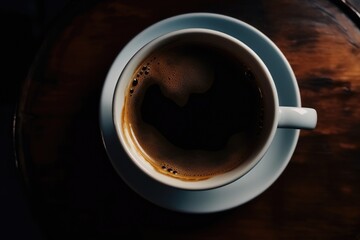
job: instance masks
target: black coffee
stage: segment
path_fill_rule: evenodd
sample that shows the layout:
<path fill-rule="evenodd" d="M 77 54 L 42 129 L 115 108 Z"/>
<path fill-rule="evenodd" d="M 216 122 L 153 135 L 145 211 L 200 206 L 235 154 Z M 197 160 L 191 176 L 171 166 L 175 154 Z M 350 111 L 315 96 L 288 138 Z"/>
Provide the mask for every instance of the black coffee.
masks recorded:
<path fill-rule="evenodd" d="M 205 179 L 228 171 L 242 164 L 259 141 L 263 122 L 263 100 L 254 75 L 248 67 L 233 57 L 231 53 L 209 46 L 192 43 L 172 43 L 151 54 L 137 69 L 128 90 L 123 111 L 124 128 L 130 133 L 132 141 L 137 145 L 138 151 L 159 171 L 184 180 L 196 180 Z"/>

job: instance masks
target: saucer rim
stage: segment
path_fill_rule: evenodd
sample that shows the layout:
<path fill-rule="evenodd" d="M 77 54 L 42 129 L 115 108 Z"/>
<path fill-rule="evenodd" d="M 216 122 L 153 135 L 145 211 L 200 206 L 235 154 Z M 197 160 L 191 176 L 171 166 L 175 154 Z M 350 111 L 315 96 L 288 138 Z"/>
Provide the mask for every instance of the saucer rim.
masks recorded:
<path fill-rule="evenodd" d="M 100 101 L 100 126 L 103 142 L 110 160 L 118 174 L 127 184 L 133 190 L 146 199 L 155 204 L 164 208 L 181 212 L 194 213 L 207 213 L 223 211 L 236 207 L 245 203 L 258 196 L 275 182 L 287 165 L 295 149 L 298 139 L 300 130 L 295 129 L 278 129 L 273 141 L 277 141 L 287 135 L 289 139 L 285 142 L 287 145 L 286 155 L 282 156 L 281 162 L 282 162 L 266 182 L 255 183 L 255 188 L 242 195 L 241 198 L 233 199 L 225 204 L 221 201 L 207 200 L 210 196 L 214 198 L 219 198 L 220 194 L 226 194 L 236 189 L 245 184 L 248 178 L 254 179 L 255 172 L 259 166 L 255 166 L 251 172 L 234 182 L 218 188 L 201 191 L 183 190 L 163 185 L 146 176 L 138 169 L 128 161 L 120 159 L 127 158 L 119 140 L 117 139 L 115 126 L 112 121 L 112 97 L 115 91 L 117 82 L 122 70 L 125 66 L 128 59 L 147 42 L 168 32 L 177 30 L 183 28 L 191 28 L 198 27 L 216 30 L 223 30 L 228 34 L 243 41 L 235 31 L 244 30 L 261 35 L 272 48 L 276 50 L 277 56 L 282 59 L 283 67 L 288 70 L 287 80 L 293 83 L 292 101 L 287 99 L 282 99 L 281 94 L 284 90 L 278 89 L 279 101 L 281 105 L 295 106 L 300 107 L 300 95 L 296 79 L 288 62 L 281 52 L 273 42 L 263 34 L 253 27 L 237 19 L 219 14 L 209 13 L 190 13 L 180 15 L 163 20 L 147 28 L 141 32 L 124 47 L 115 59 L 106 77 Z M 203 204 L 192 204 L 192 200 L 203 202 Z M 238 27 L 233 30 L 229 28 L 234 25 Z M 270 153 L 266 153 L 263 160 L 268 157 Z M 271 67 L 269 67 L 270 74 L 273 74 Z M 277 88 L 279 85 L 273 77 Z M 265 55 L 255 51 L 260 56 Z M 269 149 L 274 148 L 272 143 Z M 146 182 L 146 187 L 142 182 Z M 263 49 L 266 54 L 266 49 Z"/>

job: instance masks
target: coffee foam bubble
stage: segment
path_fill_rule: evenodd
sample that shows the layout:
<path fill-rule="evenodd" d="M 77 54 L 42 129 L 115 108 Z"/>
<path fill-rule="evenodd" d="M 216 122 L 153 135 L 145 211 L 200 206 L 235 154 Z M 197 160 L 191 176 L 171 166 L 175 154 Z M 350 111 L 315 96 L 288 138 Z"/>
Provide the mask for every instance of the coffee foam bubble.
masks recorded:
<path fill-rule="evenodd" d="M 181 149 L 175 146 L 168 141 L 155 129 L 151 126 L 148 125 L 137 129 L 132 129 L 131 132 L 141 131 L 141 139 L 133 135 L 132 138 L 137 138 L 137 142 L 143 147 L 138 146 L 140 151 L 147 153 L 142 155 L 156 170 L 165 174 L 188 181 L 192 181 L 206 179 L 211 177 L 228 171 L 238 166 L 239 164 L 239 159 L 243 159 L 247 153 L 240 150 L 244 140 L 236 135 L 234 135 L 229 141 L 225 149 L 218 151 L 188 150 Z M 146 150 L 142 148 L 146 145 Z"/>
<path fill-rule="evenodd" d="M 147 61 L 148 62 L 147 67 L 150 72 L 142 77 L 140 73 L 140 79 L 144 81 L 151 81 L 151 83 L 159 85 L 164 96 L 174 101 L 177 105 L 184 106 L 187 102 L 190 94 L 195 93 L 202 93 L 208 90 L 212 84 L 214 79 L 213 72 L 209 72 L 209 68 L 203 60 L 190 57 L 180 52 L 167 52 L 165 51 Z"/>

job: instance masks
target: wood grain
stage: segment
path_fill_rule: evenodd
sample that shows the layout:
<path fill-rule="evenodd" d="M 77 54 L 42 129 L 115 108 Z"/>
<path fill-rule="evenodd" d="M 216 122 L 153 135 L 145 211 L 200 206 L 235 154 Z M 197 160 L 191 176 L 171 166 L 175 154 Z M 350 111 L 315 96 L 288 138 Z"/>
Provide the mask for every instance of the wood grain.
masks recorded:
<path fill-rule="evenodd" d="M 34 211 L 45 235 L 50 239 L 62 239 L 69 236 L 79 236 L 94 239 L 118 238 L 131 236 L 140 238 L 209 239 L 360 239 L 360 106 L 360 31 L 358 25 L 334 4 L 325 0 L 223 1 L 187 1 L 175 2 L 167 1 L 137 2 L 108 0 L 104 1 L 78 1 L 55 27 L 45 42 L 23 86 L 16 122 L 16 141 L 19 166 L 23 174 Z M 302 131 L 297 148 L 288 167 L 280 178 L 264 193 L 250 202 L 235 209 L 218 214 L 202 215 L 183 214 L 165 210 L 148 202 L 129 189 L 112 168 L 102 144 L 98 121 L 99 98 L 106 74 L 116 55 L 129 40 L 144 28 L 161 19 L 178 14 L 195 11 L 206 11 L 227 14 L 252 24 L 272 39 L 284 53 L 294 70 L 301 92 L 303 105 L 317 109 L 319 117 L 318 126 L 314 131 Z"/>

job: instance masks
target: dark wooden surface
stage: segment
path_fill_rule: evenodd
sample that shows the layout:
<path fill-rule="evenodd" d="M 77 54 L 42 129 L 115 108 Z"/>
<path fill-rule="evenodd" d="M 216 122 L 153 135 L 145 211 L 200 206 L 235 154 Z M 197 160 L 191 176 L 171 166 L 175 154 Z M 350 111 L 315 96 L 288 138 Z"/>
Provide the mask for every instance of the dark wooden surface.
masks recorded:
<path fill-rule="evenodd" d="M 360 20 L 346 8 L 325 0 L 227 1 L 122 1 L 108 0 L 104 1 L 80 1 L 68 7 L 66 14 L 53 28 L 41 49 L 23 86 L 19 101 L 16 123 L 16 149 L 19 168 L 24 178 L 26 189 L 36 220 L 45 236 L 51 239 L 61 239 L 76 236 L 89 239 L 113 239 L 128 236 L 141 238 L 206 239 L 360 239 L 360 59 Z M 178 14 L 196 11 L 207 11 L 225 14 L 248 22 L 263 32 L 276 43 L 288 59 L 297 77 L 302 97 L 302 105 L 318 109 L 318 127 L 312 131 L 302 131 L 297 148 L 287 168 L 278 180 L 264 193 L 250 202 L 231 210 L 216 214 L 196 215 L 173 212 L 151 204 L 129 189 L 112 168 L 102 144 L 98 120 L 99 98 L 106 74 L 113 60 L 124 45 L 141 30 L 159 20 Z"/>

